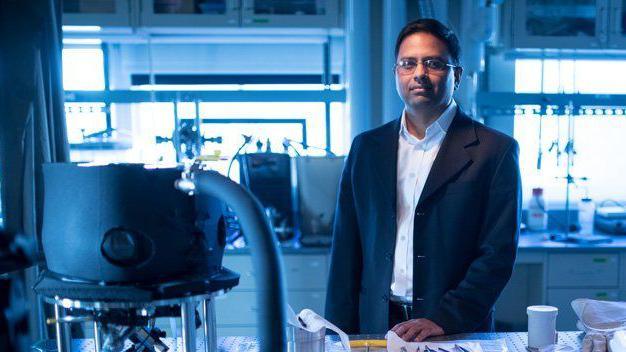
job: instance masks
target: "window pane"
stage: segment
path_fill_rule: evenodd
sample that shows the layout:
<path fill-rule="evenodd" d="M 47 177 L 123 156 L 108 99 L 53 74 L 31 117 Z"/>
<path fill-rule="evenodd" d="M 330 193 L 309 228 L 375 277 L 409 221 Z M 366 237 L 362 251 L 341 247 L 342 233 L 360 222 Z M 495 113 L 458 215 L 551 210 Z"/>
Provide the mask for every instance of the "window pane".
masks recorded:
<path fill-rule="evenodd" d="M 63 67 L 63 85 L 65 90 L 104 90 L 104 75 L 103 54 L 101 49 L 97 48 L 77 48 L 75 49 L 63 49 L 62 55 Z"/>
<path fill-rule="evenodd" d="M 272 103 L 240 102 L 238 103 L 199 103 L 199 116 L 202 121 L 201 133 L 206 138 L 222 137 L 222 143 L 206 142 L 203 147 L 203 154 L 213 154 L 217 151 L 227 160 L 232 157 L 243 141 L 242 135 L 250 135 L 255 139 L 243 152 L 256 152 L 256 141 L 262 142 L 262 151 L 266 151 L 268 138 L 273 152 L 284 152 L 283 142 L 285 138 L 292 140 L 293 148 L 289 147 L 289 153 L 294 154 L 294 148 L 300 153 L 308 155 L 323 155 L 326 141 L 325 110 L 324 103 L 315 102 L 309 103 Z M 114 104 L 111 109 L 112 126 L 115 130 L 114 137 L 107 139 L 128 147 L 111 150 L 88 150 L 72 151 L 72 160 L 78 161 L 117 162 L 176 162 L 176 154 L 171 140 L 174 132 L 174 103 L 142 103 L 140 104 Z M 331 124 L 338 127 L 333 129 L 333 139 L 337 142 L 333 149 L 340 154 L 348 147 L 339 142 L 345 133 L 343 126 L 343 104 L 331 105 Z M 83 131 L 96 132 L 105 125 L 95 123 L 97 116 L 83 112 L 80 122 L 73 122 L 72 137 L 76 141 L 81 142 Z M 192 123 L 196 116 L 196 103 L 182 102 L 176 105 L 180 126 L 184 123 Z M 299 142 L 305 142 L 311 147 L 305 151 Z"/>
<path fill-rule="evenodd" d="M 579 180 L 571 187 L 572 199 L 577 199 L 587 192 L 596 201 L 607 199 L 626 199 L 626 187 L 623 187 L 623 176 L 626 172 L 626 160 L 617 156 L 617 151 L 626 149 L 626 142 L 622 137 L 626 127 L 626 116 L 576 116 L 574 123 L 574 147 L 577 153 L 574 157 L 571 172 L 574 177 L 588 177 L 588 181 Z M 524 199 L 531 199 L 531 188 L 540 186 L 544 188 L 546 198 L 560 202 L 565 200 L 565 183 L 567 156 L 563 151 L 567 143 L 567 117 L 543 117 L 542 126 L 542 140 L 539 144 L 539 116 L 519 116 L 515 117 L 515 137 L 520 144 L 520 167 L 523 175 Z M 540 146 L 543 154 L 541 158 L 541 170 L 537 170 Z M 562 151 L 557 160 L 557 150 Z"/>
<path fill-rule="evenodd" d="M 607 199 L 626 200 L 626 189 L 620 176 L 626 173 L 626 159 L 617 156 L 618 151 L 626 149 L 626 141 L 623 137 L 623 133 L 626 129 L 626 113 L 622 107 L 609 108 L 589 107 L 582 107 L 584 112 L 574 117 L 571 132 L 573 137 L 575 152 L 571 173 L 576 178 L 587 177 L 588 181 L 579 180 L 571 188 L 571 199 L 575 200 L 587 193 L 596 201 Z M 524 199 L 530 199 L 532 187 L 544 187 L 546 199 L 560 203 L 565 200 L 567 156 L 564 150 L 568 140 L 568 117 L 545 116 L 541 117 L 541 140 L 539 139 L 540 129 L 539 107 L 535 106 L 534 114 L 528 107 L 518 107 L 516 111 L 514 135 L 520 144 L 520 166 L 523 179 Z M 626 86 L 620 83 L 626 78 L 626 62 L 606 60 L 544 60 L 542 77 L 542 60 L 517 60 L 516 65 L 516 92 L 546 92 L 553 93 L 622 94 L 626 93 Z M 537 168 L 541 151 L 541 171 Z"/>
<path fill-rule="evenodd" d="M 107 127 L 106 121 L 105 104 L 103 103 L 66 103 L 65 105 L 68 137 L 68 140 L 71 144 L 84 142 L 89 139 L 91 135 L 104 131 Z"/>

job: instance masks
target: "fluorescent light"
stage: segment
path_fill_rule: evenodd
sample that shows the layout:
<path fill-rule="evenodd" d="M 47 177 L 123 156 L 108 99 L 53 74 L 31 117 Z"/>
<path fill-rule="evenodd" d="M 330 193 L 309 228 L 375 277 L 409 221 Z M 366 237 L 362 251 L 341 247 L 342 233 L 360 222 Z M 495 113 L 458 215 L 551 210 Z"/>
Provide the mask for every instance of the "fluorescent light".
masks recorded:
<path fill-rule="evenodd" d="M 103 29 L 99 26 L 73 26 L 65 25 L 61 27 L 64 32 L 98 32 L 102 30 Z"/>
<path fill-rule="evenodd" d="M 67 44 L 88 45 L 98 45 L 102 44 L 102 40 L 101 39 L 93 38 L 64 38 L 63 40 L 63 44 Z"/>

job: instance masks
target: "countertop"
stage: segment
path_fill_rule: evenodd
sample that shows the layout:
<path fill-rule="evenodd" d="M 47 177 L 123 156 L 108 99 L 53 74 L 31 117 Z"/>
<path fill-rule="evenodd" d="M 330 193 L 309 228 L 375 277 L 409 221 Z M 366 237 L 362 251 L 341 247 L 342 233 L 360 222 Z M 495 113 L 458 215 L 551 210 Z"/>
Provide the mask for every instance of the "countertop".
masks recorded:
<path fill-rule="evenodd" d="M 536 233 L 528 232 L 520 235 L 518 249 L 524 251 L 524 250 L 533 251 L 543 251 L 547 250 L 552 251 L 560 251 L 565 250 L 570 251 L 583 250 L 587 252 L 590 250 L 597 250 L 601 251 L 612 250 L 619 250 L 626 249 L 626 235 L 609 235 L 602 233 L 597 233 L 595 234 L 609 237 L 612 241 L 608 243 L 599 243 L 595 244 L 585 243 L 577 243 L 553 241 L 548 239 L 551 233 Z"/>
<path fill-rule="evenodd" d="M 509 352 L 527 352 L 527 332 L 509 332 L 507 333 L 478 333 L 450 335 L 428 340 L 429 341 L 473 340 L 493 340 L 502 339 L 506 342 Z M 220 340 L 218 348 L 218 352 L 257 352 L 258 348 L 254 337 L 227 337 Z M 578 331 L 572 331 L 568 332 L 558 332 L 559 345 L 567 345 L 573 347 L 575 351 L 580 351 L 582 339 L 584 334 Z M 345 351 L 338 342 L 339 340 L 338 336 L 334 335 L 326 337 L 325 352 L 340 352 Z M 350 336 L 350 340 L 361 339 L 384 339 L 383 335 L 359 335 L 355 336 Z M 378 351 L 384 351 L 384 349 L 369 348 L 371 352 Z M 366 351 L 366 349 L 358 348 L 351 351 Z"/>
<path fill-rule="evenodd" d="M 472 340 L 491 340 L 502 339 L 506 341 L 509 352 L 526 352 L 527 338 L 527 333 L 523 332 L 513 332 L 509 333 L 481 333 L 463 334 L 446 336 L 428 341 Z M 228 337 L 221 338 L 218 346 L 218 352 L 249 352 L 258 351 L 257 341 L 255 337 L 241 336 Z M 580 351 L 583 333 L 571 331 L 573 332 L 559 332 L 559 344 L 568 345 L 574 348 L 575 351 Z M 74 339 L 72 342 L 72 351 L 77 352 L 94 352 L 95 350 L 92 339 Z M 343 350 L 337 342 L 338 336 L 326 336 L 326 352 L 341 352 Z M 56 351 L 55 340 L 47 340 L 37 344 L 42 351 Z M 171 338 L 165 338 L 163 342 L 173 351 L 182 351 L 181 339 L 178 339 L 178 349 L 172 349 L 174 340 Z M 351 336 L 350 339 L 369 338 L 376 338 L 381 339 L 384 337 L 379 335 L 373 336 L 365 336 Z M 200 337 L 197 346 L 197 351 L 206 351 Z M 376 351 L 373 347 L 370 351 Z M 363 349 L 358 349 L 358 351 L 363 351 Z"/>
<path fill-rule="evenodd" d="M 606 251 L 607 250 L 621 250 L 626 249 L 626 235 L 609 235 L 602 233 L 595 234 L 609 237 L 612 241 L 609 243 L 600 243 L 596 244 L 584 243 L 559 242 L 549 240 L 550 232 L 541 233 L 525 232 L 520 235 L 519 241 L 518 250 L 523 251 L 567 251 L 569 252 L 579 250 L 588 252 L 590 250 Z M 280 248 L 281 253 L 285 255 L 291 254 L 326 255 L 330 253 L 330 247 L 308 247 L 291 244 L 282 244 Z M 242 248 L 225 249 L 225 255 L 246 255 L 250 254 L 250 249 L 246 247 Z"/>

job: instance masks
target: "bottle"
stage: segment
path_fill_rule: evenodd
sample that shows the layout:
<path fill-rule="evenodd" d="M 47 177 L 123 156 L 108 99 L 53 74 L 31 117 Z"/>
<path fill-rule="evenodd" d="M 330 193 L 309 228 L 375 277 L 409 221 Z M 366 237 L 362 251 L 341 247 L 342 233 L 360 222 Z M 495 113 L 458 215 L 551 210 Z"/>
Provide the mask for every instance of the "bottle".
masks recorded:
<path fill-rule="evenodd" d="M 595 205 L 591 198 L 585 197 L 580 200 L 578 207 L 578 220 L 580 227 L 579 235 L 592 235 L 593 233 L 594 222 L 595 210 Z"/>
<path fill-rule="evenodd" d="M 530 231 L 545 231 L 547 228 L 547 211 L 544 200 L 543 195 L 543 188 L 533 188 L 532 192 L 532 196 L 529 202 L 528 208 L 527 219 L 527 226 Z"/>

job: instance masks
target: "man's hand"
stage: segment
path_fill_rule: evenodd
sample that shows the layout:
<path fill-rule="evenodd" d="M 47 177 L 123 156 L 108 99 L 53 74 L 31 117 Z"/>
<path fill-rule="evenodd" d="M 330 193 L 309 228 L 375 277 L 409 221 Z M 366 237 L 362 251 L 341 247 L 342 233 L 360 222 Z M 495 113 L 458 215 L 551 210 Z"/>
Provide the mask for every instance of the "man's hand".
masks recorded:
<path fill-rule="evenodd" d="M 427 319 L 412 319 L 395 325 L 391 330 L 395 332 L 399 337 L 406 341 L 413 341 L 420 342 L 431 336 L 435 336 L 444 335 L 445 333 L 443 329 L 435 323 Z"/>

